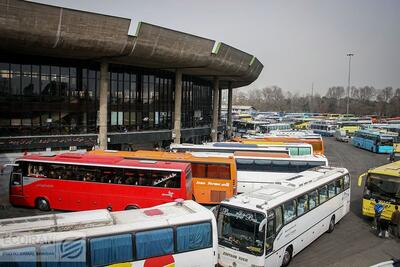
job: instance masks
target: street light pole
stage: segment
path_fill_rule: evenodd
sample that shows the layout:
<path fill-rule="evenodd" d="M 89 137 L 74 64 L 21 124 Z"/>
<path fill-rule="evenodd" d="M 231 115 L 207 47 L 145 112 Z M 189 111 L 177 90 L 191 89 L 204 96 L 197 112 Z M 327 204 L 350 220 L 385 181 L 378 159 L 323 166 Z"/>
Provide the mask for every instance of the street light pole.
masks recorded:
<path fill-rule="evenodd" d="M 347 55 L 349 58 L 349 65 L 348 76 L 348 80 L 347 97 L 347 101 L 346 114 L 349 114 L 349 107 L 350 91 L 350 83 L 351 67 L 351 57 L 355 55 L 352 53 L 348 53 Z"/>

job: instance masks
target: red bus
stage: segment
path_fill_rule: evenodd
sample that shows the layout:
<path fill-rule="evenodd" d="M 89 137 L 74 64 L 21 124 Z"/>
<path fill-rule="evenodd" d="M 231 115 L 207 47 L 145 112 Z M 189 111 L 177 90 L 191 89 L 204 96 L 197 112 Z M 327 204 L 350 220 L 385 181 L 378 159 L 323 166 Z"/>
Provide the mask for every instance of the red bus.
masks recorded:
<path fill-rule="evenodd" d="M 10 177 L 10 201 L 12 205 L 34 207 L 46 211 L 52 209 L 75 211 L 98 209 L 106 208 L 110 210 L 119 210 L 149 207 L 173 201 L 178 198 L 192 199 L 192 177 L 190 163 L 126 159 L 122 157 L 71 153 L 49 156 L 41 155 L 28 155 L 16 160 Z"/>

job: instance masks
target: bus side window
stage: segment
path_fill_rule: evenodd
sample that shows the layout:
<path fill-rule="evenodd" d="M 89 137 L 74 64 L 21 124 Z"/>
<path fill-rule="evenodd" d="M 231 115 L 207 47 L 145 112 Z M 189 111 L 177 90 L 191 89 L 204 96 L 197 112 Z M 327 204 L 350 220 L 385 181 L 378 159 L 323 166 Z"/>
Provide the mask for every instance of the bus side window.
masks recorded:
<path fill-rule="evenodd" d="M 192 167 L 193 177 L 200 178 L 206 178 L 206 166 L 205 164 L 193 163 L 192 162 Z"/>
<path fill-rule="evenodd" d="M 108 236 L 95 238 L 90 240 L 91 258 L 91 265 L 97 266 L 102 265 L 106 265 L 116 263 L 132 261 L 133 259 L 132 238 L 132 234 L 123 234 L 119 235 Z"/>
<path fill-rule="evenodd" d="M 282 207 L 280 206 L 274 209 L 275 215 L 275 232 L 278 233 L 282 227 L 283 225 L 283 224 Z"/>
<path fill-rule="evenodd" d="M 170 254 L 174 253 L 174 245 L 173 228 L 166 228 L 164 229 L 160 229 L 141 232 L 136 233 L 135 239 L 136 245 L 135 244 L 136 250 L 136 255 L 138 259 L 142 259 Z"/>
<path fill-rule="evenodd" d="M 343 178 L 340 178 L 338 179 L 334 182 L 336 190 L 336 194 L 340 194 L 343 190 Z"/>
<path fill-rule="evenodd" d="M 34 247 L 22 247 L 20 248 L 13 249 L 7 250 L 1 250 L 0 253 L 0 260 L 1 266 L 15 266 L 34 267 L 36 266 L 37 256 L 36 248 Z"/>
<path fill-rule="evenodd" d="M 297 203 L 298 203 L 297 208 L 297 216 L 299 216 L 303 214 L 308 211 L 308 194 L 306 194 L 299 197 L 298 196 Z"/>
<path fill-rule="evenodd" d="M 212 246 L 212 235 L 211 224 L 207 222 L 207 223 L 194 224 L 190 225 L 178 226 L 176 229 L 176 239 L 177 249 L 178 253 L 183 252 L 207 248 Z"/>
<path fill-rule="evenodd" d="M 332 183 L 328 184 L 328 194 L 329 198 L 331 198 L 335 196 L 336 194 L 335 184 L 333 181 Z"/>
<path fill-rule="evenodd" d="M 344 190 L 348 189 L 350 186 L 350 179 L 349 175 L 345 175 L 344 178 Z"/>
<path fill-rule="evenodd" d="M 327 185 L 323 186 L 318 189 L 319 197 L 319 203 L 321 204 L 328 200 L 328 195 L 327 186 L 325 186 Z"/>
<path fill-rule="evenodd" d="M 275 215 L 273 210 L 269 210 L 271 211 L 268 211 L 267 219 L 268 217 L 267 225 L 266 240 L 265 245 L 267 255 L 270 251 L 274 250 L 273 249 L 273 243 L 276 236 L 275 221 Z"/>
<path fill-rule="evenodd" d="M 318 194 L 316 190 L 314 191 L 313 191 L 309 193 L 308 192 L 309 200 L 309 210 L 310 210 L 318 206 Z"/>
<path fill-rule="evenodd" d="M 42 267 L 63 266 L 68 265 L 72 265 L 71 259 L 67 257 L 63 257 L 65 252 L 64 249 L 67 247 L 72 248 L 76 251 L 81 251 L 75 254 L 73 260 L 73 267 L 82 267 L 86 266 L 86 240 L 82 239 L 80 240 L 73 241 L 71 240 L 66 240 L 62 243 L 44 244 L 40 246 L 41 264 Z"/>
<path fill-rule="evenodd" d="M 284 223 L 286 224 L 290 222 L 296 218 L 296 202 L 295 200 L 291 200 L 283 204 L 283 215 Z"/>

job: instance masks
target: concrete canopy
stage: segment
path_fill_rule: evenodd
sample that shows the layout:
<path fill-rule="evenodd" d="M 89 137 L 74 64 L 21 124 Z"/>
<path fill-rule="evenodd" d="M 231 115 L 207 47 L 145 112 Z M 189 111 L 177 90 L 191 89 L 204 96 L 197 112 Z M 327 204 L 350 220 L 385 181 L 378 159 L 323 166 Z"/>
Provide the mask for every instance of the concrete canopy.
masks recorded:
<path fill-rule="evenodd" d="M 128 35 L 130 24 L 130 19 L 123 18 L 58 7 L 17 0 L 0 0 L 0 50 L 16 52 L 24 54 L 99 61 L 136 66 L 169 70 L 182 69 L 183 74 L 193 75 L 212 80 L 212 76 L 220 76 L 220 88 L 227 88 L 229 81 L 233 88 L 249 85 L 257 78 L 264 67 L 256 57 L 223 43 L 216 43 L 216 41 L 173 30 L 141 22 L 138 27 L 136 36 Z"/>

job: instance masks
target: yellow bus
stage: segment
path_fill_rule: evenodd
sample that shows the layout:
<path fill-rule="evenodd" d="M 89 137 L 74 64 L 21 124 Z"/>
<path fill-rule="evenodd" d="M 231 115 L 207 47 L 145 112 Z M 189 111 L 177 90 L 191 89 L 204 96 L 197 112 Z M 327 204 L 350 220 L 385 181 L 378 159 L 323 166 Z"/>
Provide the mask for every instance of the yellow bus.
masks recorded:
<path fill-rule="evenodd" d="M 236 164 L 233 156 L 229 157 L 195 156 L 190 153 L 169 152 L 140 150 L 132 152 L 130 151 L 98 150 L 87 152 L 90 154 L 116 156 L 134 159 L 149 160 L 182 162 L 191 163 L 192 171 L 192 180 L 193 200 L 202 204 L 218 204 L 224 199 L 233 197 L 237 192 L 237 181 Z"/>
<path fill-rule="evenodd" d="M 362 213 L 364 216 L 375 217 L 374 206 L 377 200 L 384 204 L 385 208 L 382 214 L 382 218 L 386 220 L 390 220 L 395 205 L 400 205 L 400 161 L 398 161 L 368 170 L 368 172 L 361 174 L 358 179 L 358 186 L 361 187 L 363 178 L 366 176 L 363 194 L 362 207 Z"/>

